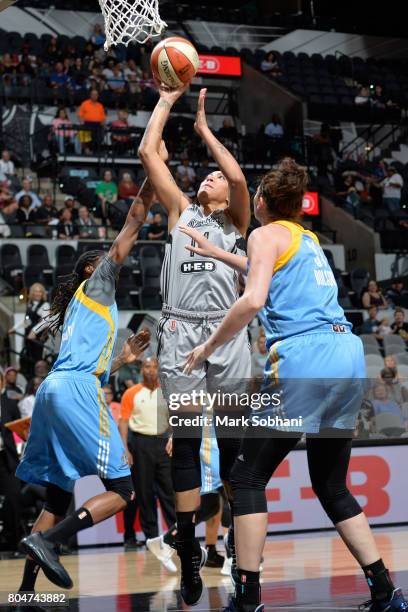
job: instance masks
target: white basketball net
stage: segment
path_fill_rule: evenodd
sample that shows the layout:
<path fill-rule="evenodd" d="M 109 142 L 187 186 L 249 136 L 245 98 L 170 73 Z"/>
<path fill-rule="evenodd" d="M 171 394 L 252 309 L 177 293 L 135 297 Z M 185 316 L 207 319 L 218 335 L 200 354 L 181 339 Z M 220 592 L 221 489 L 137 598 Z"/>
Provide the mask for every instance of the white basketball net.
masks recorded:
<path fill-rule="evenodd" d="M 159 35 L 168 26 L 160 17 L 158 4 L 159 0 L 99 0 L 105 24 L 105 29 L 106 41 L 104 47 L 106 51 L 113 45 L 123 44 L 127 46 L 133 40 L 143 44 L 150 37 Z"/>

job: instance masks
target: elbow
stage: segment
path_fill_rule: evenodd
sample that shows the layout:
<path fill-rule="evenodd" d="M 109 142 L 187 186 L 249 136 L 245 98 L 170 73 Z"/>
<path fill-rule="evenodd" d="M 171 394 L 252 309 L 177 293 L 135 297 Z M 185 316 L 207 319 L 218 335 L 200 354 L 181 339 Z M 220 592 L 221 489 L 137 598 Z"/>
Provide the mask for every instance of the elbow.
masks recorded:
<path fill-rule="evenodd" d="M 138 149 L 138 156 L 142 162 L 142 163 L 146 162 L 150 160 L 152 156 L 152 150 L 149 146 L 145 144 L 141 144 Z"/>
<path fill-rule="evenodd" d="M 258 296 L 253 295 L 255 296 L 249 296 L 247 301 L 248 303 L 248 308 L 254 316 L 264 307 L 265 303 L 265 299 L 262 299 Z"/>

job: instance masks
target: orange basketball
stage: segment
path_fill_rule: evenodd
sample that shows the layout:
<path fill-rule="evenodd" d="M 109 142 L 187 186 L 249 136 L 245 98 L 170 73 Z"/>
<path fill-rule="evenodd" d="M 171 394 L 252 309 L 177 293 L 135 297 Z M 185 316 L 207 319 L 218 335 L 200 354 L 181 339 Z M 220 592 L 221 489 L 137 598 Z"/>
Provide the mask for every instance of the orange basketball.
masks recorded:
<path fill-rule="evenodd" d="M 177 88 L 191 81 L 198 70 L 199 62 L 198 54 L 194 46 L 188 40 L 181 37 L 169 37 L 157 44 L 153 50 L 151 56 L 151 66 L 152 72 L 156 80 L 163 83 L 173 89 Z"/>

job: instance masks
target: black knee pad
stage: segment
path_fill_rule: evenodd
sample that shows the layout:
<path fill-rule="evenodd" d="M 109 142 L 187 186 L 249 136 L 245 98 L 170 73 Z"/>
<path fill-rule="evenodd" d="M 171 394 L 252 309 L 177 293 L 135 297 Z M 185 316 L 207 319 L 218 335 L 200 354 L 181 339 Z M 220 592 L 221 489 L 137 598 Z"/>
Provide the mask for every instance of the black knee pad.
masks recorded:
<path fill-rule="evenodd" d="M 231 477 L 231 472 L 239 452 L 241 440 L 234 438 L 225 438 L 219 437 L 217 440 L 219 449 L 220 467 L 220 477 L 222 481 L 229 482 Z"/>
<path fill-rule="evenodd" d="M 56 516 L 63 517 L 65 516 L 67 512 L 73 496 L 72 492 L 68 492 L 57 486 L 49 482 L 46 487 L 46 500 L 44 504 L 44 510 Z"/>
<path fill-rule="evenodd" d="M 200 454 L 201 438 L 175 438 L 173 440 L 173 448 L 171 470 L 174 490 L 177 492 L 187 491 L 201 487 L 201 473 Z"/>
<path fill-rule="evenodd" d="M 130 475 L 126 476 L 113 479 L 101 479 L 107 491 L 113 492 L 117 494 L 127 503 L 131 502 L 135 498 L 135 494 L 131 477 Z"/>
<path fill-rule="evenodd" d="M 201 503 L 199 508 L 196 514 L 196 525 L 202 522 L 204 522 L 215 516 L 220 510 L 220 496 L 217 492 L 201 495 Z"/>
<path fill-rule="evenodd" d="M 231 483 L 233 491 L 233 510 L 234 516 L 267 512 L 267 505 L 265 489 L 270 476 L 258 470 L 252 465 L 244 463 L 237 459 L 231 472 Z"/>
<path fill-rule="evenodd" d="M 362 508 L 346 486 L 336 487 L 325 485 L 312 484 L 313 490 L 330 520 L 335 524 L 353 517 L 356 516 L 362 512 Z"/>

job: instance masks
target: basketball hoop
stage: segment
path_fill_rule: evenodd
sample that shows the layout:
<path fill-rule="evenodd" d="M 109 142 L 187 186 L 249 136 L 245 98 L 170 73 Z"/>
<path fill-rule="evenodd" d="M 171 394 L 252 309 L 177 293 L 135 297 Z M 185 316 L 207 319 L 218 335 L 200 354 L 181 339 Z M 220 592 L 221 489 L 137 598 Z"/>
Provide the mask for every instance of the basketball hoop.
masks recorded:
<path fill-rule="evenodd" d="M 126 46 L 132 41 L 136 41 L 143 44 L 148 38 L 160 35 L 167 25 L 160 17 L 158 4 L 159 0 L 98 0 L 104 17 L 106 41 L 104 46 L 105 52 L 113 45 L 123 44 Z"/>

